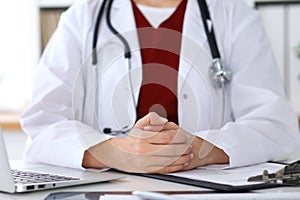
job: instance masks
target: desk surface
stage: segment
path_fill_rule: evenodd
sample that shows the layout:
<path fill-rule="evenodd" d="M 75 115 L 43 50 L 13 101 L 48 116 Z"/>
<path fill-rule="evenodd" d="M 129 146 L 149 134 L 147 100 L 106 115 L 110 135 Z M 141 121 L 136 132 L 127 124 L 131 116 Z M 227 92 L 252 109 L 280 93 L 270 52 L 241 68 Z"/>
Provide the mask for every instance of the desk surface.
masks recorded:
<path fill-rule="evenodd" d="M 18 194 L 10 194 L 0 193 L 0 200 L 8 200 L 12 199 L 16 200 L 23 199 L 33 200 L 37 199 L 41 200 L 47 196 L 51 193 L 55 192 L 72 191 L 92 191 L 90 192 L 96 191 L 100 192 L 104 191 L 124 191 L 122 192 L 131 191 L 190 191 L 209 191 L 209 190 L 197 187 L 190 186 L 184 185 L 152 179 L 138 176 L 130 175 L 126 175 L 126 178 L 118 180 L 103 183 L 99 183 L 79 186 L 49 190 L 28 193 Z M 11 168 L 24 168 L 37 165 L 38 167 L 38 164 L 25 163 L 21 161 L 11 161 Z"/>
<path fill-rule="evenodd" d="M 73 187 L 63 188 L 29 193 L 19 194 L 12 194 L 0 193 L 0 200 L 8 200 L 12 199 L 16 200 L 23 199 L 33 200 L 38 199 L 43 199 L 51 193 L 58 192 L 70 191 L 74 192 L 91 191 L 89 192 L 98 191 L 96 192 L 120 191 L 124 192 L 129 191 L 129 192 L 134 191 L 196 191 L 203 192 L 200 199 L 224 199 L 225 195 L 229 197 L 226 199 L 258 199 L 256 198 L 249 198 L 250 193 L 230 194 L 217 194 L 221 198 L 216 198 L 216 193 L 212 196 L 212 191 L 204 188 L 197 187 L 185 185 L 169 182 L 148 178 L 132 175 L 126 175 L 127 177 L 123 179 L 104 183 L 93 184 Z M 300 187 L 284 187 L 280 188 L 276 188 L 254 191 L 262 194 L 260 199 L 271 199 L 266 197 L 274 196 L 278 197 L 277 199 L 300 199 Z M 19 168 L 20 167 L 33 166 L 36 164 L 28 164 L 21 161 L 13 161 L 10 166 Z"/>
<path fill-rule="evenodd" d="M 0 115 L 0 122 L 1 128 L 7 130 L 16 129 L 20 130 L 21 128 L 20 122 L 19 121 L 20 113 L 9 113 L 11 112 L 3 113 L 3 111 Z"/>

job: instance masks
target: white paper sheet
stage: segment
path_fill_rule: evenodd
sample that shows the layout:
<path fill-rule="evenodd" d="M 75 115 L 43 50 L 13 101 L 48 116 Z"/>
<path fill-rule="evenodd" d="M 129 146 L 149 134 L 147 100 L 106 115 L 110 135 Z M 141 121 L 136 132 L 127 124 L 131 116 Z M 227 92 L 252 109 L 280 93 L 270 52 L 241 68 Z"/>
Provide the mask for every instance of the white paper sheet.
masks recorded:
<path fill-rule="evenodd" d="M 232 185 L 234 186 L 255 184 L 258 182 L 249 182 L 246 180 L 250 177 L 262 174 L 265 169 L 269 171 L 269 173 L 274 173 L 285 166 L 280 164 L 274 163 L 264 163 L 260 164 L 243 167 L 238 168 L 224 169 L 224 165 L 214 165 L 210 166 L 202 167 L 192 170 L 182 172 L 172 173 L 168 174 L 174 176 L 188 178 L 192 179 L 212 182 L 217 183 Z"/>
<path fill-rule="evenodd" d="M 283 200 L 281 199 L 290 200 L 294 200 L 299 199 L 299 193 L 293 192 L 295 193 L 275 192 L 270 192 L 266 193 L 228 193 L 204 194 L 187 194 L 175 195 L 171 195 L 169 196 L 175 200 L 242 200 L 240 199 L 247 200 Z M 100 198 L 100 200 L 142 200 L 136 196 L 132 195 L 105 195 Z"/>
<path fill-rule="evenodd" d="M 142 200 L 138 197 L 133 195 L 103 195 L 105 196 L 101 196 L 99 200 Z"/>
<path fill-rule="evenodd" d="M 225 193 L 213 194 L 192 194 L 174 195 L 170 195 L 175 198 L 173 199 L 184 200 L 283 200 L 281 199 L 288 200 L 294 200 L 299 199 L 299 193 L 289 193 L 281 192 L 283 193 L 277 192 L 269 192 L 267 193 L 229 193 L 223 194 Z"/>
<path fill-rule="evenodd" d="M 264 163 L 260 164 L 237 168 L 226 168 L 227 165 L 213 165 L 202 167 L 192 170 L 182 172 L 172 173 L 168 174 L 170 175 L 198 180 L 207 181 L 224 184 L 233 185 L 233 186 L 244 185 L 256 184 L 258 182 L 248 182 L 247 179 L 252 176 L 260 175 L 265 169 L 269 171 L 269 173 L 273 173 L 283 168 L 285 165 L 274 163 Z M 170 198 L 185 200 L 224 199 L 232 200 L 239 199 L 247 199 L 251 200 L 258 199 L 281 199 L 286 194 L 284 193 L 278 196 L 278 193 L 269 193 L 265 194 L 255 193 L 249 193 L 235 194 L 237 193 L 229 194 L 204 194 L 190 194 L 174 195 L 170 195 Z M 130 195 L 105 195 L 100 198 L 100 200 L 115 200 L 119 199 L 130 200 L 139 200 L 138 196 Z M 295 198 L 295 193 L 291 194 L 289 199 Z"/>

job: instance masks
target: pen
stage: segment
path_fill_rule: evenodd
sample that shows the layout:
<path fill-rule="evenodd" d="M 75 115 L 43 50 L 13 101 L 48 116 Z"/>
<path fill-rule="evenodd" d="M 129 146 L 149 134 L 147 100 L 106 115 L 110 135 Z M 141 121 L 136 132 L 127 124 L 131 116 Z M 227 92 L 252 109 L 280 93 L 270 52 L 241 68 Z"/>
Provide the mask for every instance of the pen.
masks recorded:
<path fill-rule="evenodd" d="M 175 199 L 170 196 L 169 195 L 156 192 L 152 192 L 140 191 L 135 191 L 133 192 L 132 193 L 132 194 L 137 196 L 143 200 L 173 200 Z"/>

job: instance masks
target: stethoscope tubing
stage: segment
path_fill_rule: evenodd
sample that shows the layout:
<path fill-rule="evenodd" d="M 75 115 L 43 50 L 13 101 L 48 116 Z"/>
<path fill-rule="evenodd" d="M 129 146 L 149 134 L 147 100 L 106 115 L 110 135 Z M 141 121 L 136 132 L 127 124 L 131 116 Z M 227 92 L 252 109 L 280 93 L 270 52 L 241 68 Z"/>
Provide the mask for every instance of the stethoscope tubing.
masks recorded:
<path fill-rule="evenodd" d="M 225 69 L 224 68 L 221 61 L 221 57 L 214 31 L 213 24 L 211 19 L 210 14 L 206 0 L 197 0 L 205 32 L 207 37 L 213 60 L 212 65 L 210 68 L 210 77 L 213 85 L 218 89 L 223 88 L 226 83 L 231 81 L 232 75 L 230 71 Z M 99 28 L 103 17 L 107 2 L 108 2 L 106 16 L 106 22 L 109 29 L 122 43 L 124 47 L 124 59 L 128 61 L 129 79 L 129 85 L 132 92 L 132 97 L 135 108 L 137 104 L 135 100 L 132 83 L 131 76 L 131 51 L 130 46 L 128 42 L 114 27 L 111 22 L 111 8 L 114 0 L 103 0 L 102 4 L 99 11 L 95 24 L 92 45 L 92 65 L 97 65 L 97 45 Z M 134 125 L 124 127 L 122 130 L 113 130 L 109 128 L 104 128 L 103 131 L 105 133 L 112 134 L 125 133 L 129 131 Z"/>
<path fill-rule="evenodd" d="M 210 14 L 206 0 L 198 0 L 198 3 L 200 11 L 203 24 L 205 31 L 209 44 L 213 60 L 214 59 L 220 59 L 221 61 L 221 56 L 219 50 L 216 39 L 213 26 L 211 22 L 209 27 L 208 23 L 212 21 L 210 15 Z"/>
<path fill-rule="evenodd" d="M 124 46 L 124 57 L 127 58 L 131 58 L 131 50 L 129 45 L 127 41 L 113 26 L 111 22 L 111 8 L 114 0 L 103 0 L 102 4 L 98 13 L 94 29 L 93 40 L 92 45 L 93 59 L 92 64 L 95 65 L 97 64 L 97 59 L 96 52 L 98 37 L 99 28 L 101 23 L 104 12 L 107 2 L 108 2 L 106 17 L 106 19 L 107 25 L 109 29 L 114 35 L 120 39 Z M 221 58 L 214 31 L 214 29 L 212 23 L 211 23 L 209 28 L 208 22 L 211 21 L 210 13 L 208 7 L 206 0 L 197 0 L 199 6 L 200 14 L 201 12 L 201 17 L 205 31 L 209 43 L 210 51 L 211 49 L 212 58 L 221 60 Z"/>

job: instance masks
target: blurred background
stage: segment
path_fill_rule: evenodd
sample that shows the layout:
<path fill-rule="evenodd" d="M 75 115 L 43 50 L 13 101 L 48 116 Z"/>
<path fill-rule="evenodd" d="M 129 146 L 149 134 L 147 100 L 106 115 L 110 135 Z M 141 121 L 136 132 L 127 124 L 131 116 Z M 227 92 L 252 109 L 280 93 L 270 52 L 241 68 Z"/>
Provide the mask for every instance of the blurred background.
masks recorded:
<path fill-rule="evenodd" d="M 30 102 L 32 79 L 33 75 L 41 54 L 44 48 L 56 27 L 61 13 L 74 3 L 77 0 L 11 0 L 7 1 L 3 1 L 0 10 L 0 20 L 2 28 L 0 34 L 0 98 L 0 125 L 4 133 L 10 159 L 21 159 L 24 145 L 26 137 L 20 128 L 19 117 Z M 240 0 L 244 1 L 258 11 L 262 19 L 266 31 L 270 39 L 273 49 L 285 86 L 289 101 L 300 117 L 300 11 L 300 0 Z"/>

